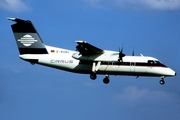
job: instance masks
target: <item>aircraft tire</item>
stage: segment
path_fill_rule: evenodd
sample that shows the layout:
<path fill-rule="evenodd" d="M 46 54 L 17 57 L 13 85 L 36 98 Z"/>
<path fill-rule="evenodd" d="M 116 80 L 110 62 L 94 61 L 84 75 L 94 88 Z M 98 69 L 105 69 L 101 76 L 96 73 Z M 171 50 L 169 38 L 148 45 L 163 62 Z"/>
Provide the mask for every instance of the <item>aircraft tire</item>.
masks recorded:
<path fill-rule="evenodd" d="M 111 81 L 107 78 L 104 78 L 103 80 L 104 84 L 107 84 Z"/>
<path fill-rule="evenodd" d="M 90 76 L 91 79 L 94 80 L 98 77 L 97 76 L 96 73 L 91 73 Z"/>
<path fill-rule="evenodd" d="M 164 86 L 165 82 L 164 80 L 160 80 L 159 82 L 162 86 L 163 84 Z"/>

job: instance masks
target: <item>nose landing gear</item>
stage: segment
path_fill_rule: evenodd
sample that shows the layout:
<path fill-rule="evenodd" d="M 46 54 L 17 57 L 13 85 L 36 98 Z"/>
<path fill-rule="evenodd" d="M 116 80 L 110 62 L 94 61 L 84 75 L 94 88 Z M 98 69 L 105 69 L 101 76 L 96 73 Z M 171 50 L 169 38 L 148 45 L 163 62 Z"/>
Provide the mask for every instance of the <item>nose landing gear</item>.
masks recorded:
<path fill-rule="evenodd" d="M 160 81 L 158 82 L 162 85 L 166 84 L 165 83 L 164 78 L 166 77 L 162 76 Z"/>

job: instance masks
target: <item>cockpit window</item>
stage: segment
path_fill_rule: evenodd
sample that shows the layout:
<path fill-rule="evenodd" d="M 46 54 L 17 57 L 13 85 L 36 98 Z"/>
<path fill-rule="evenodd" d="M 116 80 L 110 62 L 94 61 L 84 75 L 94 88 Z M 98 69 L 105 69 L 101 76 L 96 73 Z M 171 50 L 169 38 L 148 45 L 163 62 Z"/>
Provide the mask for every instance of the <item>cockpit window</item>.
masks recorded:
<path fill-rule="evenodd" d="M 148 60 L 148 63 L 151 65 L 155 64 L 154 63 L 154 61 L 152 60 Z"/>
<path fill-rule="evenodd" d="M 160 62 L 161 61 L 154 60 L 148 60 L 148 64 L 151 66 L 156 66 L 167 67 Z"/>
<path fill-rule="evenodd" d="M 162 63 L 158 61 L 155 61 L 155 64 L 161 65 Z"/>

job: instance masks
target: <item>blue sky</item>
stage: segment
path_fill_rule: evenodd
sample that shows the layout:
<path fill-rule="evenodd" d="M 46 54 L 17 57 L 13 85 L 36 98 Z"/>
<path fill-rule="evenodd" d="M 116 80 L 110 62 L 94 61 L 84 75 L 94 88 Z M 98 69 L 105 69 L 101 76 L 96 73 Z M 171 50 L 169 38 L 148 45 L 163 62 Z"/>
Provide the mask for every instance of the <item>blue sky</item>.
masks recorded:
<path fill-rule="evenodd" d="M 49 2 L 41 0 L 36 1 L 34 0 L 0 0 L 0 53 L 1 57 L 0 78 L 0 120 L 30 120 L 34 119 L 53 120 L 70 120 L 74 119 L 81 120 L 97 120 L 101 119 L 106 120 L 117 120 L 121 119 L 126 120 L 157 120 L 161 119 L 166 120 L 176 120 L 180 119 L 180 76 L 179 62 L 180 56 L 180 0 L 138 0 L 134 1 L 130 0 L 81 0 L 51 1 Z M 123 76 L 110 76 L 111 81 L 109 85 L 104 85 L 102 80 L 105 76 L 100 76 L 94 81 L 90 80 L 89 75 L 85 75 L 70 73 L 63 71 L 38 65 L 32 65 L 18 58 L 19 53 L 16 46 L 15 40 L 10 27 L 13 22 L 6 20 L 6 17 L 16 17 L 24 19 L 30 19 L 35 25 L 45 44 L 75 50 L 76 43 L 73 41 L 80 40 L 84 40 L 102 49 L 116 50 L 124 44 L 124 53 L 131 56 L 134 47 L 136 56 L 141 54 L 155 57 L 177 72 L 177 76 L 166 78 L 166 84 L 163 86 L 159 84 L 160 78 L 139 77 L 139 78 Z"/>

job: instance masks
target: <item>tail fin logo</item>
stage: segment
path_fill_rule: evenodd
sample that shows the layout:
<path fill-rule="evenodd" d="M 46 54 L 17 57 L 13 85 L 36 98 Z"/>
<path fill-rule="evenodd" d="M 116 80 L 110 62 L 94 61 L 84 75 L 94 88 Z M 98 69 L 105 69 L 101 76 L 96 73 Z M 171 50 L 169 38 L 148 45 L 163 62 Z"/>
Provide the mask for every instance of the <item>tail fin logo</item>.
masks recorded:
<path fill-rule="evenodd" d="M 27 34 L 25 35 L 20 39 L 17 40 L 25 46 L 28 47 L 32 45 L 34 43 L 38 41 L 36 40 L 30 35 Z"/>

